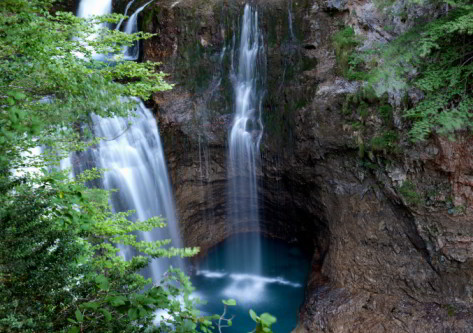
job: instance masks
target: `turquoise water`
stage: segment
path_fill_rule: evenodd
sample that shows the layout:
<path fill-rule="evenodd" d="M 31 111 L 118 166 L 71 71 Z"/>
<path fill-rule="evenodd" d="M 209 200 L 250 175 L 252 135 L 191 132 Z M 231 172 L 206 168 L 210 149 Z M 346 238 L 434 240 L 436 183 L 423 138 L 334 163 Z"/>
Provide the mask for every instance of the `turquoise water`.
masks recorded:
<path fill-rule="evenodd" d="M 258 314 L 268 312 L 277 317 L 277 323 L 273 325 L 273 331 L 277 333 L 288 333 L 296 326 L 298 310 L 303 301 L 305 285 L 309 270 L 309 258 L 297 247 L 281 241 L 262 237 L 258 234 L 238 234 L 226 240 L 212 249 L 195 264 L 196 271 L 191 278 L 199 298 L 209 302 L 199 308 L 207 314 L 221 314 L 223 310 L 222 299 L 234 298 L 237 303 L 237 307 L 229 307 L 229 317 L 235 315 L 232 327 L 222 329 L 222 332 L 234 333 L 251 332 L 254 328 L 254 323 L 248 315 L 249 309 L 253 309 Z M 260 245 L 261 255 L 259 268 L 252 264 L 252 257 L 250 253 L 241 250 L 241 244 L 247 244 L 249 248 L 255 243 Z"/>

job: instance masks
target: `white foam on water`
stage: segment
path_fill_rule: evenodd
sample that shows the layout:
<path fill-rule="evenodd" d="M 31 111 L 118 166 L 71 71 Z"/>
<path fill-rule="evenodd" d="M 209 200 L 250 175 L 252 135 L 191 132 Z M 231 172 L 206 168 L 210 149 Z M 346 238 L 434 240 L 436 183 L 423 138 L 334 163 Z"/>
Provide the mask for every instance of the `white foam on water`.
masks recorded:
<path fill-rule="evenodd" d="M 228 276 L 232 281 L 223 291 L 223 295 L 227 297 L 235 298 L 238 302 L 243 303 L 254 302 L 263 299 L 264 291 L 265 287 L 269 284 L 278 284 L 298 288 L 302 287 L 301 284 L 292 282 L 280 277 L 268 277 L 250 274 L 233 273 Z"/>
<path fill-rule="evenodd" d="M 236 280 L 224 289 L 222 294 L 226 297 L 237 299 L 237 303 L 246 303 L 250 302 L 253 303 L 259 300 L 264 298 L 265 283 L 261 281 Z"/>
<path fill-rule="evenodd" d="M 278 284 L 285 285 L 297 288 L 302 286 L 301 284 L 292 282 L 285 279 L 281 277 L 267 277 L 250 274 L 245 274 L 234 273 L 230 274 L 230 279 L 237 281 L 252 281 L 256 283 L 272 284 L 273 283 Z"/>
<path fill-rule="evenodd" d="M 198 270 L 196 273 L 196 275 L 201 275 L 207 278 L 222 278 L 228 275 L 227 274 L 227 273 L 215 271 L 203 270 Z"/>

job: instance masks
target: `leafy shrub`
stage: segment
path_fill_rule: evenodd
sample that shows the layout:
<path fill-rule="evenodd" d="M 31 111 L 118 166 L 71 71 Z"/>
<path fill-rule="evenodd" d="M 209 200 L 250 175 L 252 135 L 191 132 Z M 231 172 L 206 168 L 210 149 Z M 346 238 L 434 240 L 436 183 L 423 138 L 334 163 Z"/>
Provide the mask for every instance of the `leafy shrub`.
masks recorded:
<path fill-rule="evenodd" d="M 351 27 L 345 27 L 333 35 L 332 40 L 335 51 L 336 58 L 339 71 L 342 76 L 349 77 L 351 69 L 355 60 L 353 57 L 353 51 L 360 44 L 359 38 L 356 37 L 354 29 Z M 350 62 L 352 62 L 352 66 L 350 66 Z"/>
<path fill-rule="evenodd" d="M 422 202 L 422 198 L 420 194 L 416 192 L 416 187 L 411 181 L 407 180 L 403 182 L 403 184 L 399 187 L 399 191 L 408 204 L 417 206 L 421 204 Z"/>
<path fill-rule="evenodd" d="M 382 151 L 395 152 L 395 151 L 397 147 L 396 141 L 397 142 L 399 138 L 398 134 L 395 131 L 391 130 L 387 130 L 389 131 L 385 131 L 382 135 L 372 138 L 371 143 L 371 148 L 375 151 Z"/>
<path fill-rule="evenodd" d="M 364 68 L 370 68 L 363 79 L 373 86 L 378 96 L 394 92 L 406 96 L 409 88 L 415 88 L 423 92 L 424 98 L 416 105 L 404 104 L 404 118 L 410 122 L 411 126 L 409 134 L 412 141 L 424 140 L 432 133 L 448 136 L 452 136 L 456 130 L 471 129 L 473 124 L 473 51 L 471 47 L 473 40 L 473 4 L 467 0 L 451 0 L 446 6 L 445 15 L 428 23 L 420 24 L 390 43 L 374 47 L 365 56 L 357 54 L 358 62 L 352 64 L 360 67 L 359 61 L 365 62 Z M 336 41 L 346 41 L 338 46 L 341 61 L 349 57 L 347 50 L 354 45 L 351 41 L 352 35 L 348 33 L 337 37 Z M 386 122 L 390 120 L 390 111 L 386 106 L 379 110 L 381 115 Z M 374 68 L 368 65 L 364 59 L 373 59 L 374 54 L 379 60 Z M 413 1 L 409 3 L 435 4 L 435 0 Z M 346 74 L 355 71 L 352 66 L 342 72 Z M 382 1 L 386 6 L 390 2 Z"/>

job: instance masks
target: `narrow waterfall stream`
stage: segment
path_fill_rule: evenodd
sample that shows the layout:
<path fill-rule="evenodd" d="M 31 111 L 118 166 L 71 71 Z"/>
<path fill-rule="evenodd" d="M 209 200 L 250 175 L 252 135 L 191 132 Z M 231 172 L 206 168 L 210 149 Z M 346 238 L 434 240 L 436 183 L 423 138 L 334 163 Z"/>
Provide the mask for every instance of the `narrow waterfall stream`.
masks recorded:
<path fill-rule="evenodd" d="M 131 15 L 126 24 L 124 30 L 125 33 L 130 34 L 138 32 L 138 16 L 141 11 L 154 0 L 150 0 L 142 6 L 140 7 Z M 139 58 L 140 46 L 140 42 L 136 41 L 132 46 L 126 47 L 125 46 L 124 53 L 125 60 L 136 60 Z M 127 6 L 126 10 L 127 12 L 128 8 Z M 125 14 L 126 16 L 126 11 Z"/>
<path fill-rule="evenodd" d="M 259 214 L 257 174 L 260 163 L 260 156 L 259 147 L 263 132 L 263 126 L 261 116 L 261 111 L 264 94 L 265 59 L 263 37 L 259 28 L 258 11 L 247 3 L 242 18 L 239 47 L 236 51 L 238 62 L 238 67 L 232 74 L 234 89 L 234 110 L 235 114 L 229 138 L 229 161 L 228 165 L 229 183 L 229 213 L 228 217 L 230 225 L 233 231 L 259 231 Z M 261 264 L 260 260 L 259 237 L 253 237 L 254 239 L 242 239 L 242 243 L 234 250 L 249 260 L 246 269 L 254 273 L 258 272 Z"/>
<path fill-rule="evenodd" d="M 289 36 L 292 42 L 295 38 L 293 30 L 293 26 L 292 7 L 292 0 L 289 0 L 288 5 L 288 20 Z"/>
<path fill-rule="evenodd" d="M 131 0 L 127 5 L 125 8 L 125 10 L 123 14 L 126 16 L 127 16 L 128 12 L 129 9 L 134 2 L 136 0 Z M 122 24 L 125 19 L 126 18 L 122 18 L 117 24 L 117 27 L 116 25 L 115 30 L 120 30 L 120 28 Z"/>
<path fill-rule="evenodd" d="M 266 77 L 266 59 L 263 36 L 259 26 L 258 10 L 246 3 L 241 20 L 240 35 L 233 35 L 233 45 L 230 51 L 231 61 L 231 75 L 234 91 L 234 118 L 229 137 L 228 172 L 228 206 L 227 225 L 234 235 L 212 248 L 206 256 L 195 263 L 195 274 L 192 279 L 199 296 L 209 302 L 201 309 L 207 313 L 223 313 L 221 300 L 231 298 L 236 300 L 238 306 L 229 308 L 228 317 L 235 316 L 232 327 L 226 327 L 221 332 L 234 333 L 249 332 L 254 330 L 255 324 L 248 315 L 250 308 L 259 313 L 268 312 L 276 316 L 278 321 L 272 328 L 276 333 L 288 333 L 296 327 L 298 310 L 304 298 L 304 289 L 309 268 L 309 260 L 299 248 L 281 241 L 265 238 L 260 233 L 260 209 L 258 199 L 258 179 L 260 171 L 260 144 L 264 129 L 261 116 Z"/>
<path fill-rule="evenodd" d="M 140 100 L 136 100 L 137 104 L 135 112 L 136 116 L 127 118 L 103 118 L 93 115 L 92 118 L 94 135 L 104 138 L 97 148 L 89 150 L 79 162 L 78 170 L 96 166 L 107 169 L 101 185 L 107 190 L 118 190 L 111 195 L 110 202 L 114 212 L 133 210 L 136 212 L 129 218 L 143 220 L 156 216 L 165 217 L 167 228 L 139 233 L 138 238 L 147 241 L 171 239 L 173 247 L 181 247 L 181 243 L 178 229 L 172 190 L 169 180 L 163 151 L 155 118 Z M 82 0 L 79 5 L 78 16 L 85 17 L 110 13 L 111 9 L 111 0 Z M 183 268 L 183 262 L 180 258 L 167 259 L 154 259 L 143 274 L 157 282 L 170 265 Z M 121 253 L 128 259 L 135 254 L 124 248 Z M 140 8 L 129 21 L 127 27 L 133 19 L 136 29 L 136 16 L 146 5 Z"/>

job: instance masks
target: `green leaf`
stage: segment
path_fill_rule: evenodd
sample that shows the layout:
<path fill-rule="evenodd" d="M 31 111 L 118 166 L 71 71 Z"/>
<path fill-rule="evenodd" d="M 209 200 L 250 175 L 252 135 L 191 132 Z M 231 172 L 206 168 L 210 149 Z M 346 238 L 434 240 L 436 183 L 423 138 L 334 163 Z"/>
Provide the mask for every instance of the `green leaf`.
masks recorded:
<path fill-rule="evenodd" d="M 230 299 L 226 300 L 222 300 L 222 303 L 228 306 L 236 306 L 237 303 L 236 302 L 234 299 Z"/>
<path fill-rule="evenodd" d="M 99 312 L 101 312 L 104 316 L 106 321 L 110 321 L 112 318 L 111 314 L 108 310 L 104 309 L 100 309 Z"/>
<path fill-rule="evenodd" d="M 185 332 L 193 332 L 195 330 L 196 326 L 196 324 L 192 321 L 188 319 L 185 319 L 183 324 L 183 328 Z"/>
<path fill-rule="evenodd" d="M 128 311 L 128 316 L 131 321 L 133 321 L 137 319 L 138 317 L 138 309 L 136 308 L 130 308 Z"/>
<path fill-rule="evenodd" d="M 277 320 L 276 318 L 268 313 L 265 313 L 261 314 L 260 318 L 263 324 L 267 326 L 270 326 L 276 322 Z"/>
<path fill-rule="evenodd" d="M 78 323 L 79 321 L 79 323 L 83 322 L 84 317 L 80 310 L 78 308 L 75 312 L 75 315 Z"/>
<path fill-rule="evenodd" d="M 23 100 L 27 97 L 26 96 L 24 93 L 16 91 L 8 91 L 7 94 L 8 95 L 12 97 L 17 100 Z"/>
<path fill-rule="evenodd" d="M 107 278 L 102 274 L 99 274 L 95 279 L 95 281 L 100 289 L 103 290 L 109 290 L 109 282 Z"/>
<path fill-rule="evenodd" d="M 66 331 L 69 333 L 79 333 L 80 331 L 80 329 L 78 327 L 74 326 L 68 329 L 70 330 Z"/>
<path fill-rule="evenodd" d="M 250 309 L 249 312 L 249 314 L 253 321 L 257 322 L 257 323 L 259 322 L 259 318 L 255 312 L 254 310 Z"/>
<path fill-rule="evenodd" d="M 148 311 L 147 311 L 142 307 L 140 306 L 138 309 L 140 319 L 141 318 L 145 317 L 148 313 Z"/>
<path fill-rule="evenodd" d="M 109 301 L 112 306 L 117 307 L 123 305 L 125 305 L 125 300 L 126 302 L 127 298 L 123 296 L 117 296 L 110 298 L 110 301 Z"/>
<path fill-rule="evenodd" d="M 100 303 L 96 302 L 86 302 L 88 303 L 84 303 L 81 305 L 79 306 L 85 309 L 88 309 L 97 310 L 100 305 Z"/>

